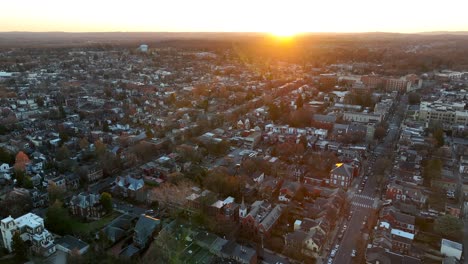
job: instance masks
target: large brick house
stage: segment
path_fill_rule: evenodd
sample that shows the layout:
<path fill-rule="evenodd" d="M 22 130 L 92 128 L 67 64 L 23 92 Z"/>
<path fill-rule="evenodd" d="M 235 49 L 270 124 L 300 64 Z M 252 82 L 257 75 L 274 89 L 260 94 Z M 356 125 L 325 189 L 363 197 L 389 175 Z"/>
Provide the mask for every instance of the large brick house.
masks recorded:
<path fill-rule="evenodd" d="M 81 194 L 76 195 L 71 198 L 69 207 L 72 214 L 86 219 L 98 219 L 102 217 L 105 213 L 103 206 L 100 202 L 100 196 L 97 194 L 79 193 Z"/>
<path fill-rule="evenodd" d="M 330 172 L 330 184 L 331 186 L 346 189 L 351 185 L 352 180 L 354 176 L 357 176 L 358 172 L 358 170 L 356 166 L 350 164 L 342 163 L 337 163 L 334 167 Z"/>
<path fill-rule="evenodd" d="M 271 231 L 283 212 L 283 205 L 277 205 L 274 207 L 269 203 L 265 201 L 255 201 L 251 206 L 250 210 L 247 214 L 247 208 L 243 201 L 239 210 L 239 219 L 242 229 L 253 235 L 262 235 L 266 237 L 269 237 Z"/>

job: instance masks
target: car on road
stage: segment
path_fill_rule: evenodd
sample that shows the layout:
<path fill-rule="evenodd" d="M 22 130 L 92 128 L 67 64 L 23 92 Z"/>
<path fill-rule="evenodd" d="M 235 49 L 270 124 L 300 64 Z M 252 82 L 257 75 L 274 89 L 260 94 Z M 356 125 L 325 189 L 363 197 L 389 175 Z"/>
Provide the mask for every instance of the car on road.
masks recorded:
<path fill-rule="evenodd" d="M 355 257 L 357 252 L 356 251 L 354 248 L 351 253 L 351 257 Z"/>
<path fill-rule="evenodd" d="M 329 258 L 327 262 L 327 264 L 332 264 L 333 263 L 333 259 L 331 258 Z"/>

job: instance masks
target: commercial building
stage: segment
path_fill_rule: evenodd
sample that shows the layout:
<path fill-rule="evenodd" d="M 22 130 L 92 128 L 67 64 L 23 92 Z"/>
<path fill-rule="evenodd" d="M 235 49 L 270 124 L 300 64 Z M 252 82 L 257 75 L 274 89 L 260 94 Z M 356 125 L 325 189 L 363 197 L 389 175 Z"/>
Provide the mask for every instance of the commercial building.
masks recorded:
<path fill-rule="evenodd" d="M 343 119 L 347 121 L 357 122 L 362 123 L 368 123 L 373 122 L 377 123 L 382 121 L 383 119 L 383 115 L 381 114 L 370 113 L 360 112 L 345 112 L 343 115 Z"/>
<path fill-rule="evenodd" d="M 428 124 L 435 123 L 440 123 L 446 128 L 453 126 L 468 126 L 468 111 L 465 109 L 466 103 L 460 103 L 454 102 L 450 103 L 446 103 L 438 101 L 434 102 L 427 102 L 425 101 L 420 103 L 419 120 L 427 122 Z"/>
<path fill-rule="evenodd" d="M 440 252 L 443 256 L 454 257 L 459 260 L 461 259 L 463 248 L 462 244 L 450 240 L 444 239 L 442 239 L 441 243 L 441 247 Z"/>

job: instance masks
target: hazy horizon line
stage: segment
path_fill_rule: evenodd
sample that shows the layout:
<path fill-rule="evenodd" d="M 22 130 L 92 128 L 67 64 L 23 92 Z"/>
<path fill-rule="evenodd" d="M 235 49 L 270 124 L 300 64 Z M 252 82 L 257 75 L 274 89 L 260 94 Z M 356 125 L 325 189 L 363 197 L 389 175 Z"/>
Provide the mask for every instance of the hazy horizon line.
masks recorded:
<path fill-rule="evenodd" d="M 272 35 L 273 33 L 265 31 L 0 31 L 0 34 L 5 33 L 65 33 L 72 34 L 95 33 L 172 33 L 195 34 L 205 34 L 209 33 L 218 34 L 223 33 L 246 34 L 263 34 Z M 322 34 L 352 34 L 375 33 L 402 34 L 414 34 L 437 33 L 468 33 L 468 30 L 438 30 L 434 31 L 428 31 L 408 32 L 386 31 L 357 31 L 353 32 L 341 31 L 321 31 L 299 32 L 293 35 Z"/>

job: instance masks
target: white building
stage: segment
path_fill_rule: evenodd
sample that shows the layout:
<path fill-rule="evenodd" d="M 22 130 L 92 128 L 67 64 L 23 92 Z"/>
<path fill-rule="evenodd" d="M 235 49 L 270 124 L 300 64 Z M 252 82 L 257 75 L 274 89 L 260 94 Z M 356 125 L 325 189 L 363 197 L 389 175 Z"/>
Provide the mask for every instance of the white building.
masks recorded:
<path fill-rule="evenodd" d="M 144 44 L 141 44 L 139 48 L 140 53 L 141 52 L 145 52 L 144 53 L 148 52 L 148 45 Z"/>
<path fill-rule="evenodd" d="M 457 125 L 468 126 L 468 111 L 464 110 L 466 103 L 455 103 L 457 102 L 445 103 L 440 101 L 432 102 L 424 102 L 426 101 L 420 103 L 419 120 L 424 121 L 429 123 L 436 122 L 440 123 L 448 128 L 453 125 Z"/>
<path fill-rule="evenodd" d="M 458 259 L 459 261 L 461 258 L 463 249 L 462 244 L 450 240 L 444 239 L 442 239 L 441 243 L 441 247 L 440 251 L 443 256 L 454 257 Z"/>
<path fill-rule="evenodd" d="M 23 241 L 30 241 L 32 245 L 31 250 L 38 255 L 47 256 L 51 255 L 56 251 L 56 247 L 54 243 L 54 239 L 52 235 L 48 230 L 44 228 L 44 222 L 42 218 L 32 213 L 29 213 L 15 219 L 10 216 L 2 220 L 1 219 L 0 229 L 4 247 L 10 252 L 13 252 L 12 243 L 13 235 L 18 231 Z"/>
<path fill-rule="evenodd" d="M 343 115 L 343 119 L 347 121 L 358 122 L 362 123 L 377 122 L 377 123 L 382 121 L 383 119 L 383 115 L 381 114 L 376 114 L 360 112 L 345 112 Z"/>

